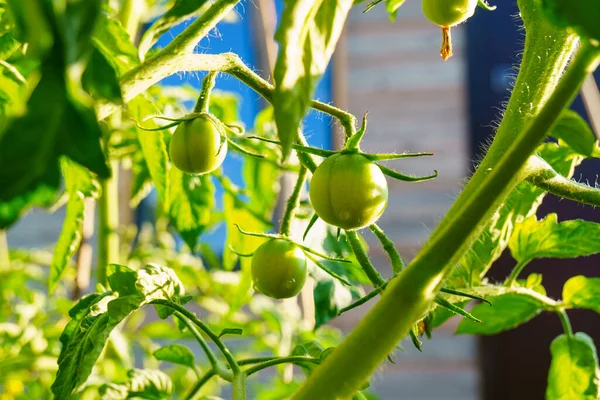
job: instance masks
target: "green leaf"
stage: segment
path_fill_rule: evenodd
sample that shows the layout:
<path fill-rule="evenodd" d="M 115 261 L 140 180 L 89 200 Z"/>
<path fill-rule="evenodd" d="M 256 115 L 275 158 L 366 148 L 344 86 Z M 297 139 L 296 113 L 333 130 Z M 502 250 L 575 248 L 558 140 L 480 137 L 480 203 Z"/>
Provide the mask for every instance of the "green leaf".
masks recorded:
<path fill-rule="evenodd" d="M 34 90 L 27 104 L 27 111 L 21 116 L 12 120 L 0 138 L 0 182 L 4 182 L 0 190 L 0 203 L 11 203 L 1 207 L 8 220 L 21 213 L 29 206 L 41 203 L 45 206 L 49 205 L 49 198 L 53 198 L 60 184 L 59 157 L 64 155 L 84 166 L 102 178 L 110 177 L 110 173 L 100 143 L 101 132 L 93 111 L 73 101 L 66 92 L 66 84 L 58 65 L 50 64 L 42 68 L 42 78 Z"/>
<path fill-rule="evenodd" d="M 139 60 L 136 47 L 132 43 L 128 34 L 120 22 L 112 18 L 105 14 L 102 14 L 96 24 L 92 40 L 94 44 L 116 68 L 120 75 L 128 71 L 139 64 Z"/>
<path fill-rule="evenodd" d="M 198 15 L 202 12 L 204 5 L 208 2 L 205 0 L 175 0 L 175 2 L 171 8 L 160 18 L 150 26 L 141 39 L 139 47 L 139 52 L 140 58 L 143 58 L 144 56 L 158 40 L 158 39 L 172 27 L 186 20 Z"/>
<path fill-rule="evenodd" d="M 148 171 L 155 185 L 160 201 L 165 209 L 169 209 L 170 205 L 169 192 L 169 169 L 168 165 L 169 161 L 167 149 L 165 142 L 165 133 L 162 131 L 145 131 L 137 129 L 138 139 L 146 165 Z M 146 116 L 159 114 L 158 110 L 150 100 L 141 95 L 135 98 L 127 104 L 127 109 L 131 118 L 137 121 L 143 120 Z M 144 124 L 151 128 L 157 127 L 156 123 L 152 120 L 148 120 Z"/>
<path fill-rule="evenodd" d="M 82 83 L 83 87 L 90 95 L 96 99 L 103 99 L 116 104 L 122 104 L 122 100 L 121 89 L 119 83 L 118 74 L 115 68 L 102 52 L 94 47 L 85 71 L 82 76 Z"/>
<path fill-rule="evenodd" d="M 563 287 L 563 301 L 566 306 L 579 308 L 590 309 L 600 313 L 600 278 L 588 278 L 584 276 L 575 276 L 568 280 Z"/>
<path fill-rule="evenodd" d="M 600 3 L 595 0 L 580 0 L 576 2 L 565 0 L 544 0 L 540 2 L 548 18 L 556 25 L 562 27 L 568 27 L 584 38 L 591 40 L 596 42 L 600 40 L 600 26 L 597 18 L 600 13 Z"/>
<path fill-rule="evenodd" d="M 543 302 L 533 295 L 522 293 L 508 293 L 497 296 L 488 297 L 488 299 L 493 305 L 484 304 L 480 304 L 474 307 L 471 312 L 472 316 L 484 322 L 482 324 L 476 323 L 467 319 L 463 319 L 458 326 L 456 333 L 461 334 L 488 335 L 494 334 L 514 328 L 530 320 L 542 311 L 545 306 Z"/>
<path fill-rule="evenodd" d="M 214 185 L 209 175 L 205 175 L 197 176 L 186 174 L 175 168 L 171 168 L 170 175 L 170 188 L 169 197 L 171 200 L 169 215 L 174 227 L 181 236 L 192 251 L 195 251 L 199 236 L 211 225 L 211 212 L 215 207 L 214 195 L 215 191 Z"/>
<path fill-rule="evenodd" d="M 61 278 L 80 245 L 82 236 L 82 230 L 85 208 L 85 197 L 96 198 L 100 192 L 100 185 L 88 170 L 73 162 L 63 157 L 61 163 L 65 180 L 65 187 L 69 197 L 66 209 L 66 214 L 61 233 L 55 247 L 50 268 L 48 286 L 49 293 L 51 293 Z"/>
<path fill-rule="evenodd" d="M 192 368 L 194 367 L 194 355 L 190 349 L 184 346 L 177 344 L 174 344 L 166 346 L 160 348 L 153 353 L 154 357 L 159 360 L 182 365 Z"/>
<path fill-rule="evenodd" d="M 107 279 L 113 292 L 107 292 L 84 297 L 69 313 L 72 319 L 67 325 L 60 338 L 62 347 L 58 362 L 59 369 L 52 387 L 55 399 L 70 399 L 73 391 L 87 380 L 96 361 L 102 352 L 112 330 L 118 325 L 133 311 L 155 299 L 163 299 L 168 300 L 183 293 L 182 284 L 170 268 L 152 265 L 148 265 L 136 271 L 124 266 L 110 264 Z"/>
<path fill-rule="evenodd" d="M 485 0 L 478 0 L 478 4 L 477 5 L 481 8 L 486 10 L 487 11 L 493 11 L 497 8 L 496 6 L 492 6 Z"/>
<path fill-rule="evenodd" d="M 522 182 L 510 193 L 505 202 L 497 211 L 491 219 L 480 236 L 476 239 L 471 248 L 462 258 L 459 263 L 453 270 L 446 284 L 451 288 L 456 287 L 469 287 L 479 285 L 481 281 L 493 263 L 503 252 L 508 245 L 510 237 L 516 224 L 520 221 L 535 214 L 545 195 L 544 191 L 526 182 Z M 582 157 L 573 152 L 569 147 L 558 145 L 554 143 L 545 143 L 537 148 L 538 155 L 551 165 L 555 170 L 564 176 L 571 177 L 575 167 L 582 161 Z"/>
<path fill-rule="evenodd" d="M 579 332 L 572 336 L 564 334 L 557 337 L 551 344 L 552 359 L 548 379 L 546 394 L 546 400 L 590 400 L 597 399 L 600 394 L 600 371 L 598 367 L 598 357 L 593 340 L 586 333 Z"/>
<path fill-rule="evenodd" d="M 283 158 L 287 158 L 292 144 L 297 136 L 297 132 L 301 121 L 308 109 L 318 81 L 326 69 L 342 30 L 347 15 L 352 5 L 352 0 L 291 0 L 286 3 L 275 38 L 281 46 L 274 71 L 275 88 L 273 99 L 275 115 L 279 138 L 282 144 Z"/>
<path fill-rule="evenodd" d="M 397 10 L 403 5 L 406 0 L 386 0 L 386 8 L 388 12 L 390 14 L 390 18 L 393 22 L 395 19 Z"/>
<path fill-rule="evenodd" d="M 50 49 L 54 41 L 51 24 L 46 17 L 46 13 L 44 7 L 44 2 L 37 0 L 7 0 L 8 5 L 17 27 L 17 39 L 24 43 L 28 43 L 28 54 L 36 57 L 40 57 Z"/>
<path fill-rule="evenodd" d="M 137 369 L 133 369 L 128 372 L 128 381 L 122 384 L 115 384 L 113 383 L 102 385 L 99 390 L 102 400 L 148 399 L 153 400 L 161 400 L 170 398 L 173 391 L 173 386 L 169 377 L 161 371 L 148 369 L 143 370 Z"/>
<path fill-rule="evenodd" d="M 323 354 L 326 350 L 324 350 L 322 345 L 318 342 L 313 340 L 313 341 L 304 342 L 295 346 L 291 353 L 291 356 L 299 356 L 310 357 L 320 359 Z M 313 363 L 297 363 L 302 369 L 308 377 L 312 372 L 318 365 Z M 332 351 L 328 351 L 329 354 Z"/>
<path fill-rule="evenodd" d="M 600 253 L 600 243 L 597 239 L 600 234 L 600 224 L 581 220 L 571 220 L 558 223 L 556 213 L 548 214 L 544 219 L 537 221 L 535 214 L 517 225 L 513 234 L 510 239 L 509 245 L 513 258 L 519 262 L 524 262 L 537 258 L 572 258 Z"/>
<path fill-rule="evenodd" d="M 600 148 L 598 145 L 598 140 L 586 121 L 578 114 L 574 111 L 570 110 L 564 110 L 557 122 L 553 127 L 551 133 L 552 136 L 571 148 L 575 152 L 585 157 L 600 157 Z"/>
<path fill-rule="evenodd" d="M 354 299 L 358 297 L 358 293 L 356 289 L 344 285 L 335 279 L 328 276 L 318 281 L 313 290 L 315 310 L 315 329 L 317 329 L 337 316 L 340 310 L 352 303 Z"/>

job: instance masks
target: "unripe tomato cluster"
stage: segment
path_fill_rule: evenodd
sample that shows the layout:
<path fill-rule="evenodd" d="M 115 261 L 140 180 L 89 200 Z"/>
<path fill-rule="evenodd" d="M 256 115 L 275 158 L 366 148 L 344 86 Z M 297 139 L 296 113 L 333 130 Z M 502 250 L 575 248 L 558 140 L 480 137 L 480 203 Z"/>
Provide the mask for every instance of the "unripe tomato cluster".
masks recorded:
<path fill-rule="evenodd" d="M 178 125 L 171 139 L 170 146 L 170 156 L 171 160 L 176 167 L 182 171 L 191 174 L 203 174 L 211 172 L 218 168 L 222 163 L 227 153 L 227 143 L 221 129 L 213 119 L 207 115 L 202 114 L 190 121 L 185 121 Z"/>

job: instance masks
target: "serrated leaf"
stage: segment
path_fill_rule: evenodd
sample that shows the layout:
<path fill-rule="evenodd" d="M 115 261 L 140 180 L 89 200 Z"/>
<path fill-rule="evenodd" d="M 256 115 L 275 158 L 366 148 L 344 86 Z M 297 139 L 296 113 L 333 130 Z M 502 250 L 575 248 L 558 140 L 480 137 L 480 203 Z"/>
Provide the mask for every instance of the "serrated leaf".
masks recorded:
<path fill-rule="evenodd" d="M 484 304 L 480 304 L 474 307 L 471 311 L 472 315 L 483 322 L 482 324 L 476 323 L 467 319 L 463 319 L 458 326 L 456 334 L 490 335 L 514 328 L 528 321 L 537 315 L 544 309 L 544 305 L 540 300 L 533 296 L 522 293 L 507 293 L 497 296 L 488 297 L 488 299 L 493 305 Z"/>
<path fill-rule="evenodd" d="M 600 371 L 598 367 L 598 359 L 596 349 L 593 341 L 586 333 L 579 332 L 572 336 L 564 334 L 557 337 L 552 343 L 550 348 L 552 355 L 552 359 L 548 379 L 546 394 L 546 400 L 591 400 L 600 398 Z"/>
<path fill-rule="evenodd" d="M 172 27 L 199 14 L 203 10 L 203 6 L 208 2 L 205 0 L 176 0 L 171 8 L 165 12 L 163 16 L 153 23 L 144 34 L 140 42 L 139 49 L 140 59 L 144 56 L 158 40 L 158 39 Z"/>
<path fill-rule="evenodd" d="M 274 112 L 284 159 L 288 156 L 292 144 L 297 136 L 298 128 L 309 106 L 318 81 L 326 69 L 344 25 L 345 20 L 353 2 L 352 0 L 292 0 L 286 2 L 279 26 L 275 36 L 280 48 L 274 72 L 275 90 L 273 96 Z"/>
<path fill-rule="evenodd" d="M 562 112 L 561 116 L 553 127 L 551 133 L 552 136 L 571 148 L 572 150 L 585 157 L 600 157 L 600 149 L 597 138 L 586 121 L 578 114 L 574 111 L 566 109 Z"/>
<path fill-rule="evenodd" d="M 107 279 L 114 292 L 108 292 L 83 298 L 69 313 L 72 319 L 67 325 L 60 338 L 62 347 L 58 362 L 59 369 L 55 380 L 52 386 L 52 391 L 56 400 L 70 399 L 74 390 L 85 382 L 90 374 L 95 363 L 103 350 L 111 332 L 118 325 L 133 311 L 155 299 L 169 299 L 183 291 L 181 283 L 172 270 L 166 267 L 149 265 L 136 271 L 124 266 L 110 264 L 107 273 Z M 139 382 L 132 380 L 132 387 L 137 387 Z M 131 393 L 139 393 L 137 389 Z"/>
<path fill-rule="evenodd" d="M 138 369 L 133 369 L 128 372 L 128 381 L 122 384 L 114 384 L 114 383 L 102 385 L 99 390 L 102 400 L 122 400 L 139 398 L 144 399 L 161 400 L 170 398 L 173 391 L 172 383 L 169 377 L 161 371 L 148 369 L 144 370 Z"/>
<path fill-rule="evenodd" d="M 572 258 L 600 253 L 600 243 L 597 239 L 600 235 L 600 224 L 581 220 L 571 220 L 558 223 L 557 215 L 553 213 L 548 215 L 543 219 L 538 221 L 534 215 L 517 225 L 513 234 L 510 239 L 509 245 L 513 258 L 519 262 L 527 261 L 537 258 Z"/>
<path fill-rule="evenodd" d="M 563 287 L 563 301 L 566 306 L 578 308 L 590 309 L 600 313 L 600 278 L 588 278 L 584 276 L 575 276 L 568 280 Z"/>
<path fill-rule="evenodd" d="M 138 140 L 147 168 L 156 188 L 160 201 L 165 209 L 170 208 L 169 189 L 169 159 L 163 131 L 145 131 L 138 129 L 137 134 Z M 158 110 L 152 102 L 143 96 L 141 94 L 128 103 L 127 107 L 130 117 L 137 121 L 141 121 L 146 116 L 159 114 Z M 143 124 L 150 128 L 154 128 L 158 125 L 152 120 L 148 120 Z"/>
<path fill-rule="evenodd" d="M 159 360 L 182 365 L 192 368 L 194 367 L 194 355 L 190 349 L 184 346 L 177 344 L 172 344 L 160 348 L 153 352 L 154 357 Z"/>
<path fill-rule="evenodd" d="M 210 175 L 205 175 L 197 176 L 186 174 L 175 168 L 171 168 L 169 176 L 170 184 L 169 190 L 170 206 L 169 215 L 174 227 L 181 236 L 192 251 L 195 251 L 198 241 L 199 236 L 209 227 L 212 221 L 211 217 L 211 213 L 215 206 L 214 196 L 215 190 L 214 185 L 211 179 Z"/>
<path fill-rule="evenodd" d="M 492 217 L 482 233 L 473 243 L 470 249 L 461 259 L 459 263 L 452 271 L 447 283 L 448 287 L 467 287 L 479 285 L 481 281 L 495 260 L 497 260 L 508 245 L 510 237 L 516 224 L 520 221 L 535 214 L 545 195 L 545 191 L 523 181 L 509 195 L 503 204 Z M 554 143 L 546 143 L 538 147 L 537 151 L 538 155 L 551 165 L 560 174 L 567 177 L 572 177 L 575 167 L 581 163 L 582 158 L 568 147 L 564 146 L 561 147 Z"/>
<path fill-rule="evenodd" d="M 108 59 L 115 65 L 120 76 L 140 63 L 137 53 L 137 49 L 130 40 L 130 37 L 120 22 L 112 18 L 105 14 L 102 14 L 96 24 L 92 40 L 94 44 L 104 55 Z"/>
<path fill-rule="evenodd" d="M 82 84 L 84 89 L 95 99 L 103 99 L 116 104 L 122 104 L 122 97 L 118 73 L 116 69 L 101 51 L 94 47 L 91 54 L 90 59 L 82 76 Z"/>

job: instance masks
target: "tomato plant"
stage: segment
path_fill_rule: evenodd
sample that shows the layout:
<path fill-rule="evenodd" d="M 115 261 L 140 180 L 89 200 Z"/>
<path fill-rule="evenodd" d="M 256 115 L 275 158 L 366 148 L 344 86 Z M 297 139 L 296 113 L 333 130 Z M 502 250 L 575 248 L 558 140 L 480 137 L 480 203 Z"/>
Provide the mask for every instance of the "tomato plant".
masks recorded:
<path fill-rule="evenodd" d="M 280 45 L 270 83 L 233 53 L 194 52 L 199 41 L 241 9 L 239 0 L 190 1 L 184 0 L 0 0 L 0 386 L 2 399 L 40 399 L 211 398 L 231 392 L 231 398 L 324 399 L 371 398 L 369 379 L 406 336 L 419 350 L 428 351 L 423 341 L 452 315 L 461 316 L 456 333 L 488 336 L 514 328 L 542 313 L 555 314 L 565 331 L 552 342 L 546 399 L 598 398 L 598 358 L 594 340 L 570 326 L 570 309 L 599 310 L 600 279 L 574 275 L 563 285 L 561 300 L 547 294 L 540 274 L 523 275 L 530 262 L 540 258 L 573 258 L 600 253 L 600 224 L 583 220 L 562 220 L 554 213 L 539 219 L 537 209 L 546 194 L 599 207 L 599 189 L 570 179 L 583 159 L 600 158 L 598 139 L 582 117 L 568 109 L 584 80 L 600 63 L 600 10 L 596 1 L 518 0 L 526 37 L 519 73 L 492 143 L 456 201 L 415 257 L 406 264 L 395 244 L 377 223 L 388 203 L 388 179 L 410 184 L 437 178 L 438 172 L 416 177 L 391 168 L 385 162 L 416 157 L 436 165 L 432 152 L 363 152 L 361 142 L 369 140 L 366 114 L 360 125 L 353 114 L 313 98 L 317 84 L 330 62 L 350 10 L 362 1 L 286 0 L 274 38 Z M 52 250 L 7 248 L 12 226 L 35 206 L 55 210 L 65 206 L 64 226 Z M 482 0 L 421 0 L 425 17 L 443 29 L 443 59 L 452 54 L 450 28 L 495 8 Z M 344 132 L 343 149 L 331 150 L 308 146 L 302 121 L 309 108 L 333 117 Z M 240 123 L 236 96 L 214 90 L 216 80 L 236 78 L 268 103 L 249 127 Z M 136 208 L 153 190 L 158 203 L 150 225 L 128 226 L 121 216 Z M 328 321 L 373 299 L 378 300 L 346 337 Z M 389 280 L 374 265 L 363 237 L 367 227 L 390 260 Z M 487 272 L 505 250 L 517 263 L 504 282 L 491 282 Z M 186 73 L 202 82 L 199 91 L 186 86 L 174 91 L 159 83 L 167 76 Z M 232 154 L 242 160 L 243 183 L 232 181 L 223 160 Z M 225 234 L 222 252 L 209 246 L 206 237 L 220 228 Z M 172 27 L 190 20 L 163 48 L 156 44 Z M 385 0 L 392 20 L 405 0 Z M 277 184 L 283 176 L 296 181 L 288 194 Z M 118 179 L 131 176 L 131 193 L 123 192 Z M 276 366 L 267 381 L 253 381 L 255 375 Z M 384 1 L 373 0 L 365 12 Z"/>

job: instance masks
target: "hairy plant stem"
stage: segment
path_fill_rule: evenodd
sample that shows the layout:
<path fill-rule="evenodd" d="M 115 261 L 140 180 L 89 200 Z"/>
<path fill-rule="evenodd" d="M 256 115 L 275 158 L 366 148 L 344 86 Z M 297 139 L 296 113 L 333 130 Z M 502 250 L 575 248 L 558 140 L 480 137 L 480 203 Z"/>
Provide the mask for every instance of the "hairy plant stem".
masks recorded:
<path fill-rule="evenodd" d="M 394 275 L 398 275 L 403 270 L 405 266 L 401 256 L 398 251 L 394 243 L 377 224 L 373 224 L 369 226 L 369 228 L 382 244 L 384 250 L 388 255 L 390 259 Z"/>
<path fill-rule="evenodd" d="M 299 362 L 319 364 L 320 360 L 315 358 L 302 356 L 289 356 L 287 357 L 274 358 L 260 363 L 256 365 L 245 370 L 246 376 L 249 376 L 261 370 L 277 365 L 287 363 L 301 363 Z"/>
<path fill-rule="evenodd" d="M 567 313 L 565 309 L 561 307 L 556 308 L 556 312 L 560 320 L 563 327 L 563 329 L 566 335 L 570 337 L 573 336 L 573 333 L 570 321 L 568 317 Z"/>
<path fill-rule="evenodd" d="M 195 113 L 208 113 L 210 104 L 210 96 L 211 92 L 215 85 L 216 81 L 217 71 L 209 71 L 202 81 L 202 85 L 199 97 L 193 111 Z"/>
<path fill-rule="evenodd" d="M 523 270 L 529 263 L 532 259 L 526 259 L 516 263 L 518 264 L 514 267 L 506 281 L 505 285 L 509 287 L 514 286 L 518 277 Z"/>
<path fill-rule="evenodd" d="M 291 224 L 300 201 L 300 195 L 303 188 L 304 187 L 307 174 L 307 169 L 301 165 L 298 174 L 297 180 L 292 192 L 290 196 L 287 201 L 280 229 L 280 233 L 283 235 L 288 236 L 290 235 L 291 228 Z"/>
<path fill-rule="evenodd" d="M 96 272 L 97 278 L 97 282 L 103 285 L 106 285 L 106 276 L 107 266 L 112 263 L 119 263 L 120 239 L 118 231 L 119 225 L 119 204 L 118 181 L 119 162 L 116 160 L 110 161 L 112 176 L 109 178 L 101 181 L 102 193 L 98 200 L 99 218 L 98 245 L 98 263 Z"/>
<path fill-rule="evenodd" d="M 217 373 L 215 369 L 211 369 L 205 373 L 196 383 L 190 390 L 188 394 L 185 398 L 187 400 L 195 400 L 198 396 L 198 394 L 202 387 L 213 377 L 217 375 Z"/>
<path fill-rule="evenodd" d="M 510 137 L 502 136 L 500 130 L 494 144 L 502 143 L 491 148 L 480 168 L 459 197 L 449 213 L 442 221 L 425 246 L 403 273 L 389 283 L 381 298 L 354 330 L 312 374 L 293 399 L 298 400 L 340 399 L 349 397 L 356 392 L 394 348 L 398 341 L 406 335 L 413 324 L 428 311 L 446 275 L 468 249 L 472 241 L 506 197 L 527 161 L 553 124 L 563 108 L 569 105 L 579 89 L 583 80 L 597 65 L 599 56 L 597 48 L 584 44 L 549 98 L 527 126 L 508 127 L 504 129 Z M 537 77 L 530 82 L 543 84 L 550 92 L 554 87 L 554 79 L 543 83 Z M 532 2 L 527 5 L 527 12 L 534 12 Z M 493 166 L 486 162 L 488 157 L 495 160 Z M 534 50 L 548 52 L 545 46 Z M 509 107 L 508 113 L 519 113 Z M 524 17 L 531 17 L 521 8 Z"/>
<path fill-rule="evenodd" d="M 346 231 L 346 235 L 353 251 L 357 259 L 363 270 L 375 288 L 383 287 L 386 283 L 386 282 L 375 268 L 371 262 L 359 239 L 356 231 Z"/>

